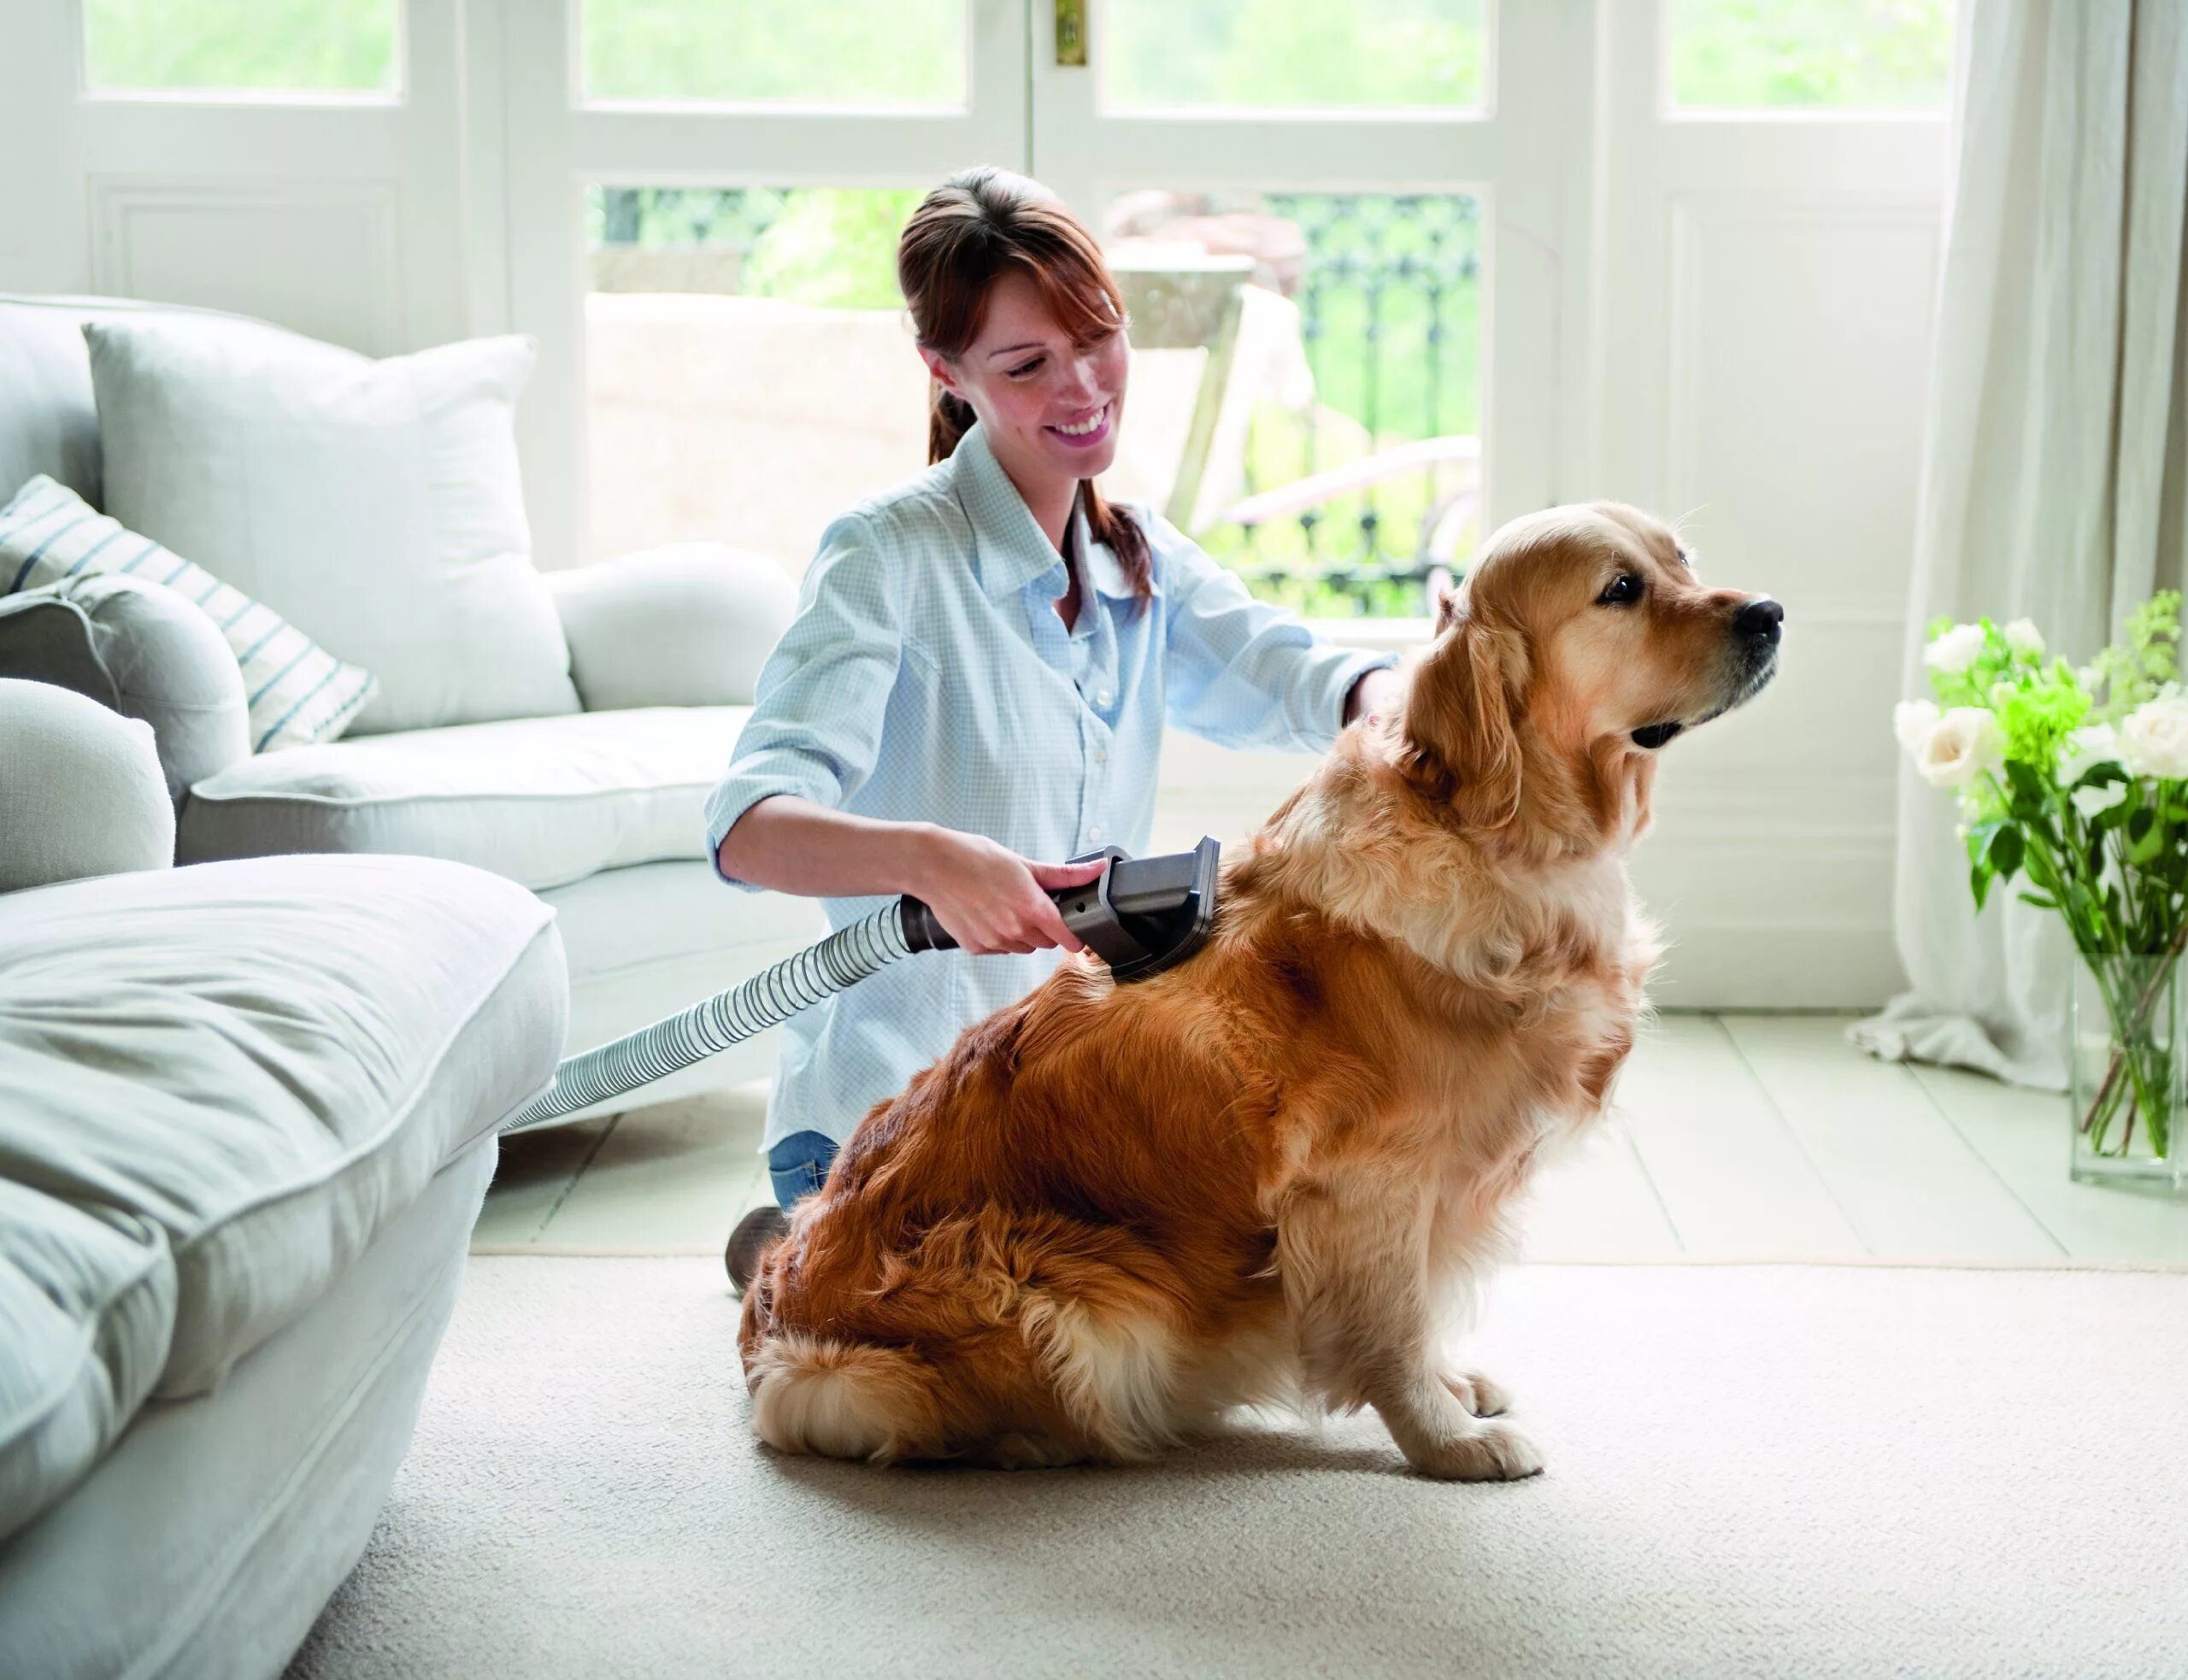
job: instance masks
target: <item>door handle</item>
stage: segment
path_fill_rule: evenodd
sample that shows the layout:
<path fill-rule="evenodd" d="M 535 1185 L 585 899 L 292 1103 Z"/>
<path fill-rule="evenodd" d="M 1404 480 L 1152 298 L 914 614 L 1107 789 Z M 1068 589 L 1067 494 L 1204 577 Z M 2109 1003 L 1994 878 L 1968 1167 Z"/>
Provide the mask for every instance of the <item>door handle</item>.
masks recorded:
<path fill-rule="evenodd" d="M 1086 0 L 1055 0 L 1055 63 L 1059 67 L 1084 67 L 1088 63 L 1085 28 Z"/>

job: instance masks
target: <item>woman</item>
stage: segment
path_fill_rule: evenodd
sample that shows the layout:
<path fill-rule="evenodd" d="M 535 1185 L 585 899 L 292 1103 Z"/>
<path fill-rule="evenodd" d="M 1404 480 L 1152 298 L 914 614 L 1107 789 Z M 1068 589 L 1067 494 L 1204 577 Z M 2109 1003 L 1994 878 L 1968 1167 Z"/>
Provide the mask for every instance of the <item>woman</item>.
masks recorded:
<path fill-rule="evenodd" d="M 766 1151 L 779 1207 L 754 1210 L 732 1238 L 728 1269 L 739 1290 L 795 1200 L 820 1186 L 838 1145 L 876 1101 L 894 1095 L 971 1024 L 1020 998 L 1079 946 L 1047 892 L 1094 878 L 1102 866 L 1055 862 L 1114 843 L 1138 854 L 1151 825 L 1162 729 L 1172 722 L 1226 745 L 1326 751 L 1344 724 L 1394 697 L 1393 661 L 1323 644 L 1297 618 L 1262 602 L 1161 518 L 1109 505 L 1091 482 L 1114 459 L 1130 359 L 1121 297 L 1089 232 L 1046 191 L 1021 175 L 983 167 L 957 176 L 925 197 L 899 242 L 898 277 L 934 391 L 928 472 L 832 523 L 803 581 L 798 614 L 765 666 L 729 772 L 708 803 L 709 837 L 721 876 L 734 886 L 822 896 L 838 928 L 907 892 L 926 901 L 961 948 L 892 966 L 790 1020 L 768 1111 Z"/>

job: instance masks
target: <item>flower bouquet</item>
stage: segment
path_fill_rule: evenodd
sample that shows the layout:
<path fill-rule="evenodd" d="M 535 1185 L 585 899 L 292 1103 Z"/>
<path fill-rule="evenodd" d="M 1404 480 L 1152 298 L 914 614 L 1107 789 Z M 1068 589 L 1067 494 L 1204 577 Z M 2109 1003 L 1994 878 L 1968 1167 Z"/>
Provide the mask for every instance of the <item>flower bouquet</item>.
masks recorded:
<path fill-rule="evenodd" d="M 2179 684 L 2180 594 L 2157 594 L 2132 620 L 2126 636 L 2083 669 L 2046 656 L 2043 637 L 2030 621 L 1933 625 L 1925 658 L 1936 700 L 1903 702 L 1895 713 L 1896 734 L 1925 780 L 1958 793 L 1973 893 L 1979 911 L 1994 885 L 2024 878 L 2023 901 L 2064 918 L 2080 957 L 2071 1033 L 2072 1173 L 2077 1179 L 2144 1179 L 2188 1188 L 2188 1159 L 2174 1158 L 2175 1129 L 2188 1093 L 2188 1030 L 2177 972 L 2188 934 L 2188 697 Z"/>

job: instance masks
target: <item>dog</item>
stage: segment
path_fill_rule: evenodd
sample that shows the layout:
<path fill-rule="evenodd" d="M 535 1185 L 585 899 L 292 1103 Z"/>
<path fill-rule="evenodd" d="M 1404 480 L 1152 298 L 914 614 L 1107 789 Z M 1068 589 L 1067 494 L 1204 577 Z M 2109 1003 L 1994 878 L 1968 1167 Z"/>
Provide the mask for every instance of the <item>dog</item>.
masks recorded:
<path fill-rule="evenodd" d="M 946 1054 L 863 1118 L 747 1289 L 738 1338 L 756 1433 L 778 1450 L 876 1461 L 952 1460 L 1009 1467 L 1144 1460 L 1247 1405 L 1375 1410 L 1412 1467 L 1439 1479 L 1514 1479 L 1542 1467 L 1497 1383 L 1443 1362 L 1444 1338 L 1514 1242 L 1516 1204 L 1539 1162 L 1602 1117 L 1640 1021 L 1660 938 L 1630 894 L 1624 858 L 1647 828 L 1660 749 L 1759 692 L 1776 670 L 1783 609 L 1766 597 L 1704 586 L 1671 529 L 1630 507 L 1599 502 L 1525 516 L 1496 532 L 1406 675 L 1402 707 L 1351 723 L 1313 773 L 1221 871 L 1216 923 L 1201 951 L 1173 971 L 1120 988 L 1091 954 L 1073 956 L 1025 999 L 965 1031 Z"/>

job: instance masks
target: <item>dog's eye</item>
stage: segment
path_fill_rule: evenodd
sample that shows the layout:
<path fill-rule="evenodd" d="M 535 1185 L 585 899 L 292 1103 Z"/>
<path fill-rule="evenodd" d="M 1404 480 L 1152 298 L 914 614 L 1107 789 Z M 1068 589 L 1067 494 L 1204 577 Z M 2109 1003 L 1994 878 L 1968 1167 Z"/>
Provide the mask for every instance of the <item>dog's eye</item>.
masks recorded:
<path fill-rule="evenodd" d="M 1597 598 L 1597 604 L 1617 606 L 1629 604 L 1639 601 L 1643 592 L 1642 580 L 1637 574 L 1625 573 L 1614 579 Z"/>

